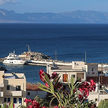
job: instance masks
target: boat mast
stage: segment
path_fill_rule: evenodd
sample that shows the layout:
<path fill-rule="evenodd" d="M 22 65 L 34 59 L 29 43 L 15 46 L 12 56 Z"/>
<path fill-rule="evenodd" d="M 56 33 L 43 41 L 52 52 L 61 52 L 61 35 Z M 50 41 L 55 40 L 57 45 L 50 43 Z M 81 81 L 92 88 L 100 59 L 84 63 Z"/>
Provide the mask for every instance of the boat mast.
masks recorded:
<path fill-rule="evenodd" d="M 15 50 L 13 50 L 14 55 L 15 54 Z"/>
<path fill-rule="evenodd" d="M 31 52 L 30 46 L 28 44 L 28 52 Z"/>
<path fill-rule="evenodd" d="M 85 53 L 85 64 L 87 60 L 86 50 Z"/>
<path fill-rule="evenodd" d="M 55 60 L 57 60 L 57 51 L 55 49 Z"/>

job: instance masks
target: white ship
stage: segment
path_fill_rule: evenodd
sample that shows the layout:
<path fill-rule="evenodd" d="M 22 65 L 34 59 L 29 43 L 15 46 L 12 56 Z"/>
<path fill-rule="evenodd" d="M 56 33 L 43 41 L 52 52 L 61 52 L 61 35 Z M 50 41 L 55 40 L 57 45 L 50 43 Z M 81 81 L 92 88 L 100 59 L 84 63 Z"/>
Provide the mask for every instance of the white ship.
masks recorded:
<path fill-rule="evenodd" d="M 5 56 L 5 60 L 2 62 L 5 64 L 21 64 L 22 65 L 26 63 L 26 61 L 19 58 L 15 53 L 14 51 L 13 53 L 9 53 L 9 54 L 6 58 Z"/>

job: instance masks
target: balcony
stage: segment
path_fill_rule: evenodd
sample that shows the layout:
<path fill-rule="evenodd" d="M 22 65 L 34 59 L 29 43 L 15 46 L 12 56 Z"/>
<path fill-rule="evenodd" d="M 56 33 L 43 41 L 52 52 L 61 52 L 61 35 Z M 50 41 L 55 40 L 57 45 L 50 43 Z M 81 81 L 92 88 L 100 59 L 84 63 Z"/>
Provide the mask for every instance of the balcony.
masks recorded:
<path fill-rule="evenodd" d="M 22 96 L 22 91 L 11 91 L 12 96 Z"/>
<path fill-rule="evenodd" d="M 0 87 L 4 87 L 4 84 L 2 83 L 1 82 Z"/>
<path fill-rule="evenodd" d="M 3 97 L 4 96 L 2 91 L 1 93 L 0 91 L 0 97 Z"/>

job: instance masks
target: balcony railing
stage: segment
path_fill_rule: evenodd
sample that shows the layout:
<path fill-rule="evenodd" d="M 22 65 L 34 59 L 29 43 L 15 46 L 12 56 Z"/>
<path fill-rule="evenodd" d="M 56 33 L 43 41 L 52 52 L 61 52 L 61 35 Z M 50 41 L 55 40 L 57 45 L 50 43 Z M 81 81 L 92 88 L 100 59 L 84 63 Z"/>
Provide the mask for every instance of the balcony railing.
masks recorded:
<path fill-rule="evenodd" d="M 2 91 L 1 93 L 0 91 L 0 97 L 3 97 L 4 96 Z"/>
<path fill-rule="evenodd" d="M 0 87 L 4 87 L 4 84 L 2 83 L 1 82 Z"/>
<path fill-rule="evenodd" d="M 22 96 L 22 91 L 11 91 L 12 96 Z"/>

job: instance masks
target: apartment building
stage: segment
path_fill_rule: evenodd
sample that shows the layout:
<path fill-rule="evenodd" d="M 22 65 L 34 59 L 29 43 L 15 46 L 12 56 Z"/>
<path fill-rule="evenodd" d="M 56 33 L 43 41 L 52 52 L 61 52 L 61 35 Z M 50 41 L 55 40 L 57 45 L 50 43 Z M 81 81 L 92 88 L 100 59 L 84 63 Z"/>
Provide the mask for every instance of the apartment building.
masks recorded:
<path fill-rule="evenodd" d="M 12 101 L 13 101 L 15 108 L 16 108 L 21 105 L 26 105 L 24 102 L 25 97 L 26 99 L 26 79 L 24 74 L 20 73 L 5 73 L 4 70 L 0 70 L 0 105 L 3 105 L 4 103 L 8 103 L 7 104 L 11 102 Z"/>

